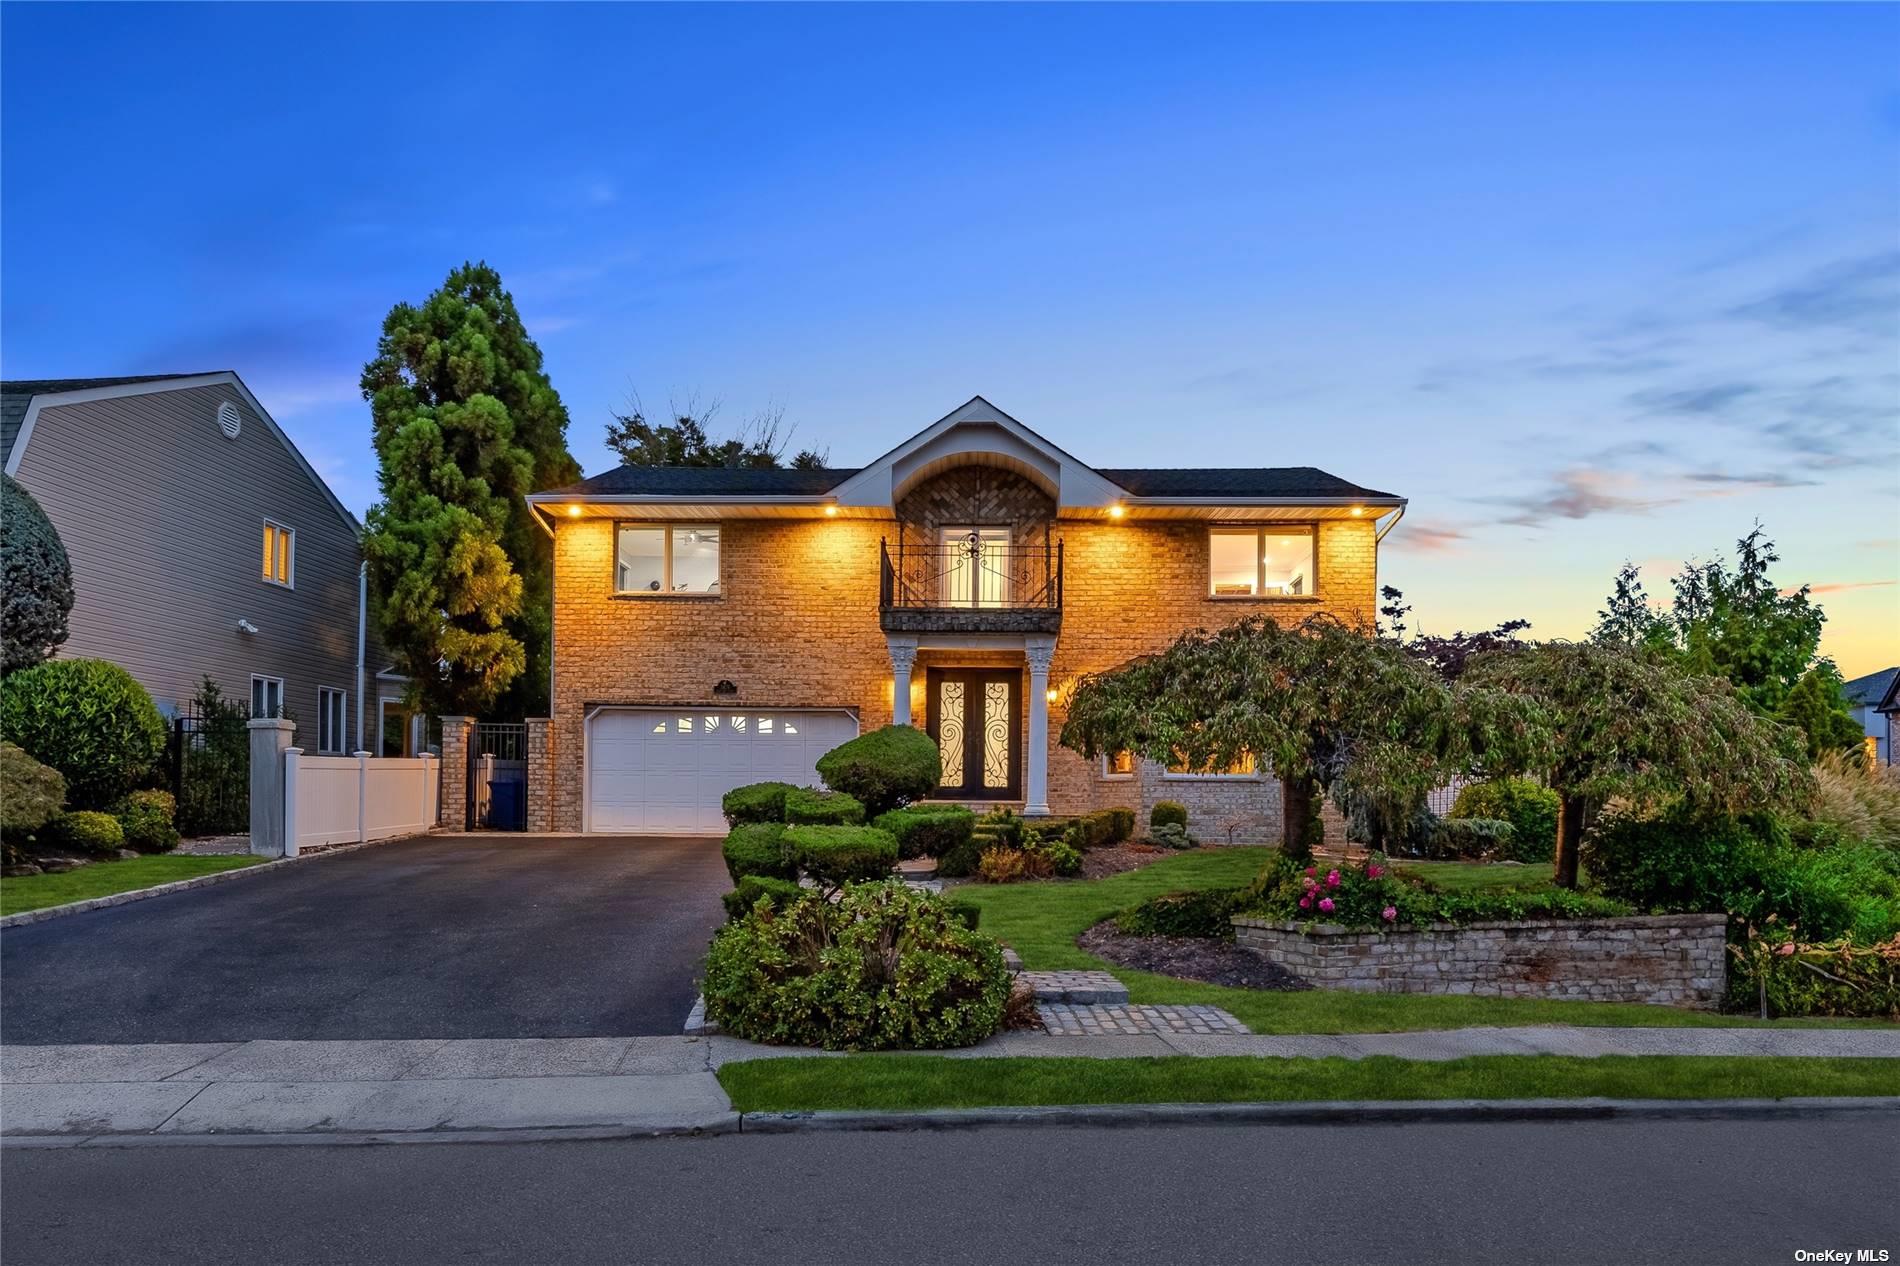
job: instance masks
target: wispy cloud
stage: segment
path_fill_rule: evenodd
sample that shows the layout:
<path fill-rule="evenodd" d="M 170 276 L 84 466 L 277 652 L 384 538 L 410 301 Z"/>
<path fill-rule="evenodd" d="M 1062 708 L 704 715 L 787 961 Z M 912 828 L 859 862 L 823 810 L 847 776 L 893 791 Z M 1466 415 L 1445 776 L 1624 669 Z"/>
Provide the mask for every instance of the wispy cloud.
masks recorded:
<path fill-rule="evenodd" d="M 1545 487 L 1534 492 L 1513 497 L 1483 498 L 1479 500 L 1513 509 L 1502 521 L 1513 525 L 1535 526 L 1550 518 L 1580 520 L 1607 514 L 1643 514 L 1670 502 L 1670 498 L 1642 495 L 1640 482 L 1634 475 L 1584 467 L 1571 467 L 1557 472 Z"/>
<path fill-rule="evenodd" d="M 1887 251 L 1838 261 L 1732 309 L 1731 315 L 1792 329 L 1838 328 L 1890 338 L 1900 331 L 1900 251 Z"/>
<path fill-rule="evenodd" d="M 1388 548 L 1417 553 L 1446 553 L 1455 551 L 1470 539 L 1470 534 L 1463 529 L 1447 525 L 1408 521 L 1402 523 L 1390 536 Z"/>
<path fill-rule="evenodd" d="M 1633 393 L 1627 398 L 1630 404 L 1647 412 L 1703 416 L 1717 415 L 1727 412 L 1739 403 L 1760 394 L 1761 387 L 1752 383 L 1738 381 L 1675 389 L 1651 388 Z"/>
<path fill-rule="evenodd" d="M 1739 491 L 1751 489 L 1779 489 L 1818 486 L 1819 481 L 1782 471 L 1762 471 L 1740 474 L 1717 471 L 1695 471 L 1682 476 L 1688 482 L 1726 491 Z"/>
<path fill-rule="evenodd" d="M 1900 582 L 1893 579 L 1847 582 L 1834 582 L 1808 586 L 1811 595 L 1822 595 L 1863 589 L 1893 587 Z M 1798 592 L 1798 589 L 1782 590 L 1785 595 Z"/>

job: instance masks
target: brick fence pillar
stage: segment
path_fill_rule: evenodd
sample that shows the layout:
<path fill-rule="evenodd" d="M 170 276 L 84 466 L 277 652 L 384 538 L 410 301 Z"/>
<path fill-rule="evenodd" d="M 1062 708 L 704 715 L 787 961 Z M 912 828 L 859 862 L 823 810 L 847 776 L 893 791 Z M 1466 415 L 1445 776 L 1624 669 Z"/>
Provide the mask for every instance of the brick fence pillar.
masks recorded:
<path fill-rule="evenodd" d="M 443 716 L 442 721 L 442 752 L 441 793 L 438 808 L 438 821 L 441 826 L 454 830 L 468 830 L 467 795 L 468 755 L 476 720 L 467 716 Z"/>
<path fill-rule="evenodd" d="M 526 723 L 525 828 L 528 833 L 543 834 L 552 830 L 553 808 L 552 724 L 550 718 L 527 718 Z"/>

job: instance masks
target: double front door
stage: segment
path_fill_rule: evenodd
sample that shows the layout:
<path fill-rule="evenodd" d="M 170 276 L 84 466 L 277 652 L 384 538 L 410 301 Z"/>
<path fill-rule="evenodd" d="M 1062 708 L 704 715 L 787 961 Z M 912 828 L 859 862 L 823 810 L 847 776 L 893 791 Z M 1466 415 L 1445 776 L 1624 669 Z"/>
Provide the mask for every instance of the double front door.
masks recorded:
<path fill-rule="evenodd" d="M 927 731 L 938 743 L 942 772 L 938 798 L 997 800 L 1020 800 L 1020 671 L 1008 669 L 931 668 L 927 673 Z"/>

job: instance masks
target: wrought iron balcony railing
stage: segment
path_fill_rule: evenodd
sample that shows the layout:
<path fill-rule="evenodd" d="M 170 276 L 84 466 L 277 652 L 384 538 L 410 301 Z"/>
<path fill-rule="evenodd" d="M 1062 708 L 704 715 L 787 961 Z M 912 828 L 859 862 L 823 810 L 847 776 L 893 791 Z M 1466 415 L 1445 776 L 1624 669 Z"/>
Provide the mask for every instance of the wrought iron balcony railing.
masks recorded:
<path fill-rule="evenodd" d="M 1059 624 L 1063 598 L 1063 543 L 1049 540 L 1029 545 L 1015 544 L 998 533 L 975 531 L 940 542 L 922 544 L 900 537 L 894 545 L 887 539 L 880 543 L 880 604 L 883 627 L 888 631 L 1053 631 Z"/>

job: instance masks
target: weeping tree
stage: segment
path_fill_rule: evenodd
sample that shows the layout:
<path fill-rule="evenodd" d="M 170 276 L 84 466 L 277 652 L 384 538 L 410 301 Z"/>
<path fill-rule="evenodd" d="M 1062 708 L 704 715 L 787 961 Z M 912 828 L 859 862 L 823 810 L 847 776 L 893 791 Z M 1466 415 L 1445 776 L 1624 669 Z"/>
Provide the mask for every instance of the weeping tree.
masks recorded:
<path fill-rule="evenodd" d="M 1589 812 L 1611 797 L 1680 800 L 1699 812 L 1728 813 L 1798 804 L 1811 793 L 1800 731 L 1757 716 L 1727 681 L 1676 667 L 1659 656 L 1605 645 L 1554 642 L 1486 654 L 1473 660 L 1463 680 L 1474 687 L 1505 692 L 1531 702 L 1551 729 L 1547 760 L 1540 765 L 1530 750 L 1520 754 L 1523 770 L 1541 770 L 1560 801 L 1554 881 L 1565 888 L 1577 886 L 1579 845 Z"/>
<path fill-rule="evenodd" d="M 1125 749 L 1152 760 L 1195 768 L 1218 767 L 1249 758 L 1269 768 L 1282 784 L 1284 851 L 1305 858 L 1320 836 L 1319 807 L 1323 796 L 1337 789 L 1396 803 L 1420 798 L 1454 769 L 1468 768 L 1481 752 L 1510 750 L 1513 760 L 1529 759 L 1540 734 L 1535 706 L 1496 690 L 1456 691 L 1390 642 L 1321 614 L 1287 628 L 1266 617 L 1247 617 L 1217 632 L 1192 631 L 1158 654 L 1083 680 L 1073 694 L 1060 741 L 1085 756 Z"/>
<path fill-rule="evenodd" d="M 59 534 L 31 494 L 11 477 L 0 473 L 0 673 L 31 667 L 49 658 L 68 636 L 68 615 L 75 601 L 70 563 Z"/>

